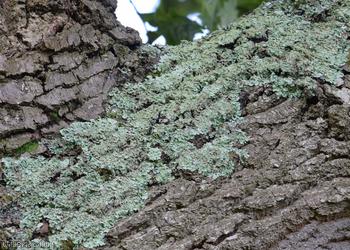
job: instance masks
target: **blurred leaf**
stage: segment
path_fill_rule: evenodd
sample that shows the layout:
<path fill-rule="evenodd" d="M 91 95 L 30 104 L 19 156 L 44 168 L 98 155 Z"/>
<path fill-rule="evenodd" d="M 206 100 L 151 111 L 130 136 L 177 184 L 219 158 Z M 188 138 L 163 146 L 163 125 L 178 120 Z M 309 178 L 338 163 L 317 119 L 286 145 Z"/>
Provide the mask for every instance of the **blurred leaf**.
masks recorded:
<path fill-rule="evenodd" d="M 204 26 L 210 30 L 212 30 L 216 28 L 218 23 L 219 23 L 219 19 L 217 16 L 217 12 L 219 8 L 220 10 L 220 5 L 222 1 L 223 0 L 206 0 L 208 1 L 203 1 L 202 6 L 202 8 L 200 12 L 201 14 L 201 16 L 200 16 L 203 22 Z"/>
<path fill-rule="evenodd" d="M 192 40 L 195 34 L 202 31 L 205 27 L 211 31 L 221 27 L 224 27 L 233 22 L 240 16 L 247 13 L 257 7 L 263 0 L 161 0 L 161 2 L 155 13 L 147 14 L 141 14 L 141 18 L 146 22 L 148 22 L 153 26 L 158 27 L 157 31 L 148 31 L 149 42 L 151 43 L 162 35 L 166 38 L 168 44 L 177 44 L 182 40 Z M 204 26 L 202 26 L 195 22 L 188 19 L 188 14 L 199 13 Z"/>
<path fill-rule="evenodd" d="M 246 14 L 250 12 L 259 6 L 263 1 L 264 0 L 238 0 L 237 2 L 237 6 L 239 13 L 240 16 L 244 14 Z"/>
<path fill-rule="evenodd" d="M 159 37 L 159 36 L 164 35 L 166 39 L 168 44 L 176 44 L 183 40 L 192 40 L 195 33 L 201 32 L 201 26 L 195 22 L 192 21 L 187 18 L 188 15 L 194 12 L 198 12 L 200 6 L 199 2 L 202 1 L 192 0 L 183 1 L 177 0 L 162 0 L 160 5 L 157 9 L 155 13 L 147 14 L 141 14 L 141 18 L 145 21 L 149 22 L 153 26 L 158 27 L 158 30 L 154 32 L 148 32 L 149 38 L 149 42 L 151 43 Z"/>
<path fill-rule="evenodd" d="M 166 7 L 160 8 L 154 13 L 150 14 L 141 14 L 141 18 L 145 21 L 149 22 L 152 26 L 156 26 L 158 29 L 157 31 L 149 32 L 147 34 L 149 38 L 149 42 L 151 43 L 163 34 L 166 39 L 168 44 L 178 44 L 182 40 L 192 40 L 195 33 L 201 32 L 202 26 L 195 22 L 188 19 L 186 16 L 192 12 L 185 11 L 186 9 L 179 8 L 178 11 L 165 11 Z"/>

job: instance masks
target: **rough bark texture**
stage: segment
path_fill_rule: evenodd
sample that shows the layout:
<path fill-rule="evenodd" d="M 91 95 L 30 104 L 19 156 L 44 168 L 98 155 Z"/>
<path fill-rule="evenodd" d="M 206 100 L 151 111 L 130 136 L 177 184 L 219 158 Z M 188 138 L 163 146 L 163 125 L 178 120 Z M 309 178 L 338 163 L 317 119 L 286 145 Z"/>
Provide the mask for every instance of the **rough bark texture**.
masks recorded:
<path fill-rule="evenodd" d="M 247 161 L 228 179 L 204 182 L 201 178 L 191 175 L 180 178 L 164 186 L 153 188 L 147 206 L 136 214 L 117 223 L 107 237 L 109 246 L 102 249 L 266 249 L 344 249 L 350 249 L 350 98 L 350 72 L 348 63 L 343 70 L 345 77 L 335 87 L 319 79 L 313 95 L 304 89 L 302 99 L 287 99 L 279 97 L 268 87 L 253 87 L 241 93 L 242 112 L 244 119 L 240 127 L 250 138 L 248 144 L 242 147 L 249 155 Z M 315 17 L 315 23 L 321 20 L 327 15 L 327 11 Z M 305 1 L 316 5 L 315 1 Z"/>
<path fill-rule="evenodd" d="M 319 79 L 315 79 L 316 85 L 313 92 L 304 88 L 301 98 L 288 99 L 280 96 L 268 85 L 251 87 L 241 92 L 240 99 L 243 121 L 239 126 L 247 134 L 249 141 L 244 145 L 239 145 L 240 149 L 246 150 L 249 156 L 245 161 L 237 165 L 235 173 L 227 178 L 209 179 L 197 174 L 184 171 L 177 173 L 176 179 L 164 185 L 151 185 L 146 206 L 136 213 L 117 222 L 106 238 L 107 245 L 100 249 L 150 249 L 341 249 L 350 249 L 350 73 L 349 64 L 343 69 L 344 77 L 335 86 Z M 33 7 L 28 0 L 19 13 L 24 12 L 21 35 L 12 34 L 13 39 L 5 40 L 14 45 L 0 45 L 24 49 L 19 55 L 24 66 L 10 70 L 7 65 L 22 65 L 7 56 L 0 68 L 5 84 L 1 84 L 0 101 L 5 102 L 3 110 L 30 115 L 30 124 L 37 124 L 28 128 L 28 120 L 22 119 L 18 129 L 9 130 L 4 119 L 3 136 L 16 134 L 24 137 L 28 131 L 33 135 L 33 131 L 43 131 L 48 128 L 51 110 L 59 111 L 69 103 L 67 113 L 63 112 L 61 122 L 70 121 L 70 116 L 86 119 L 82 114 L 91 114 L 87 111 L 77 112 L 87 103 L 93 102 L 96 97 L 85 92 L 95 90 L 89 85 L 97 82 L 89 80 L 97 75 L 103 79 L 111 72 L 117 71 L 113 84 L 120 83 L 118 69 L 128 67 L 128 62 L 140 62 L 135 51 L 126 48 L 136 46 L 119 25 L 120 33 L 116 36 L 111 35 L 111 28 L 100 24 L 112 22 L 112 1 L 94 2 L 80 0 L 78 6 L 76 1 L 69 9 L 79 8 L 80 15 L 70 15 L 68 10 L 53 14 L 50 10 L 46 21 L 45 15 L 34 16 L 46 10 L 47 6 L 67 6 L 56 1 L 41 5 L 38 0 Z M 54 19 L 59 17 L 73 24 L 59 29 L 54 40 L 42 36 L 36 40 L 34 34 L 23 32 L 38 21 L 52 25 Z M 17 232 L 20 214 L 17 205 L 3 195 L 0 202 L 7 205 L 2 214 L 2 227 Z M 78 24 L 80 32 L 85 29 L 84 20 L 88 23 L 86 29 L 92 29 L 95 33 L 112 40 L 105 49 L 90 50 L 96 42 L 99 48 L 105 48 L 97 42 L 103 38 L 90 38 L 91 31 L 74 38 L 77 32 L 67 32 Z M 51 76 L 64 72 L 64 77 L 79 76 L 78 84 L 64 85 L 70 80 L 64 80 L 62 84 L 51 88 L 48 80 Z M 327 7 L 319 16 L 314 16 L 313 22 L 326 21 L 328 2 L 335 9 L 346 1 L 321 1 Z M 44 238 L 48 233 L 48 222 L 43 221 L 41 229 L 32 238 Z M 31 90 L 30 94 L 14 87 L 30 80 Z M 124 63 L 120 63 L 115 44 L 128 51 L 123 58 Z M 50 44 L 58 42 L 62 35 L 62 44 L 73 43 L 57 51 Z M 23 6 L 19 2 L 5 1 L 6 8 Z M 99 65 L 103 54 L 107 57 L 109 69 Z M 254 36 L 252 43 L 263 43 L 267 38 Z M 196 147 L 202 147 L 207 141 L 197 137 Z M 227 42 L 222 47 L 234 50 L 235 42 Z M 14 96 L 1 94 L 8 90 L 18 90 Z M 103 7 L 110 6 L 110 13 L 100 14 Z M 263 58 L 267 51 L 253 50 Z M 74 62 L 84 56 L 82 66 Z M 82 102 L 78 109 L 74 106 L 78 101 Z M 61 176 L 52 177 L 54 183 Z M 101 16 L 106 18 L 91 21 Z M 74 176 L 75 181 L 83 176 Z M 30 58 L 23 61 L 22 56 Z M 28 13 L 34 17 L 28 19 Z M 106 82 L 100 79 L 102 86 Z M 312 0 L 303 2 L 316 3 Z M 64 34 L 71 34 L 68 39 Z M 68 243 L 67 249 L 73 248 Z M 41 23 L 40 28 L 47 27 Z M 166 120 L 159 116 L 158 120 Z M 14 15 L 20 19 L 21 15 Z M 50 83 L 61 82 L 56 80 Z"/>
<path fill-rule="evenodd" d="M 44 135 L 57 133 L 59 129 L 76 120 L 89 120 L 97 117 L 103 113 L 103 105 L 110 89 L 114 86 L 118 86 L 128 81 L 140 81 L 151 66 L 151 59 L 144 56 L 137 48 L 142 43 L 136 31 L 122 26 L 116 19 L 114 12 L 118 1 L 110 0 L 91 1 L 87 0 L 60 0 L 56 1 L 46 0 L 5 0 L 0 2 L 0 153 L 10 152 L 29 142 L 39 139 Z"/>
<path fill-rule="evenodd" d="M 151 197 L 146 207 L 136 214 L 119 222 L 107 236 L 110 246 L 103 249 L 255 249 L 350 249 L 350 177 L 350 140 L 348 129 L 350 125 L 350 105 L 334 95 L 334 91 L 350 87 L 350 83 L 348 79 L 344 84 L 338 88 L 320 84 L 317 88 L 317 97 L 306 97 L 300 100 L 282 100 L 272 93 L 270 89 L 259 88 L 251 89 L 246 97 L 245 122 L 241 126 L 251 139 L 245 147 L 250 156 L 244 167 L 227 179 L 215 181 L 203 184 L 202 180 L 191 177 L 179 179 L 169 184 L 153 190 Z"/>

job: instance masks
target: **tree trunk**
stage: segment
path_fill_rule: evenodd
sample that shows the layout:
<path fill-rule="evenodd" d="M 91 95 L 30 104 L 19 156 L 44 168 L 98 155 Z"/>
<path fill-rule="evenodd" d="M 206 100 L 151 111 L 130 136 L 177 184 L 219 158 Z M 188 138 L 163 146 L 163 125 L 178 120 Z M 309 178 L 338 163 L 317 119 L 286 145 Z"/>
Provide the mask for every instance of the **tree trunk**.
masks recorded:
<path fill-rule="evenodd" d="M 139 84 L 126 84 L 121 88 L 112 90 L 107 109 L 107 118 L 85 123 L 74 123 L 62 133 L 66 146 L 55 148 L 49 158 L 4 159 L 4 168 L 6 187 L 12 198 L 4 202 L 7 222 L 2 224 L 7 229 L 15 228 L 13 239 L 38 240 L 70 249 L 80 246 L 107 249 L 350 249 L 350 63 L 347 59 L 350 47 L 350 2 L 345 0 L 299 1 L 286 0 L 266 3 L 252 14 L 196 43 L 186 43 L 167 49 L 152 77 Z M 13 84 L 30 79 L 33 87 L 39 81 L 44 93 L 68 88 L 59 86 L 48 92 L 44 92 L 49 74 L 58 70 L 66 74 L 80 72 L 59 63 L 54 57 L 42 63 L 47 53 L 68 55 L 76 60 L 82 54 L 94 62 L 104 53 L 119 58 L 114 49 L 115 41 L 127 48 L 136 44 L 116 37 L 108 49 L 89 54 L 90 47 L 75 42 L 61 52 L 46 47 L 58 41 L 68 28 L 64 26 L 54 40 L 42 40 L 36 45 L 41 53 L 29 60 L 34 66 L 18 67 L 4 73 L 4 81 Z M 79 5 L 75 4 L 67 10 L 60 12 L 63 19 L 73 23 L 69 29 L 79 25 L 79 33 L 87 20 L 99 32 L 110 37 L 110 26 L 104 27 L 100 23 L 114 23 L 113 18 L 93 18 L 112 15 L 112 6 L 104 2 L 97 8 L 92 2 Z M 2 109 L 9 110 L 29 107 L 42 110 L 42 115 L 63 104 L 40 103 L 45 93 L 32 98 L 18 94 L 24 100 L 20 105 L 9 102 Z M 45 20 L 44 15 L 34 16 L 47 9 L 37 1 L 35 9 L 28 4 L 23 8 L 24 14 L 32 9 L 33 20 Z M 22 48 L 29 46 L 27 34 L 23 29 L 13 40 Z M 101 74 L 129 66 L 125 63 L 101 70 Z M 78 39 L 97 42 L 88 36 L 93 32 L 87 32 Z M 10 212 L 23 224 L 20 231 Z M 84 87 L 85 81 L 81 80 L 78 85 L 72 84 L 71 88 Z M 111 11 L 99 15 L 95 14 L 102 9 Z M 78 111 L 67 112 L 81 118 Z M 140 55 L 129 48 L 129 55 Z M 20 56 L 33 55 L 28 50 Z M 23 22 L 28 19 L 28 14 L 23 16 Z M 51 16 L 56 20 L 60 15 L 56 14 Z M 14 132 L 27 132 L 24 128 Z M 21 25 L 27 29 L 32 25 Z M 144 75 L 145 70 L 136 75 Z"/>
<path fill-rule="evenodd" d="M 88 0 L 64 0 L 54 1 L 31 0 L 25 1 L 5 0 L 0 2 L 0 137 L 0 155 L 5 152 L 10 153 L 26 144 L 37 140 L 44 135 L 54 134 L 74 120 L 88 120 L 96 118 L 103 113 L 103 104 L 106 100 L 107 94 L 112 87 L 119 86 L 127 81 L 140 81 L 151 66 L 151 61 L 143 57 L 138 49 L 141 41 L 136 31 L 121 26 L 114 14 L 117 2 L 109 0 L 92 1 Z"/>

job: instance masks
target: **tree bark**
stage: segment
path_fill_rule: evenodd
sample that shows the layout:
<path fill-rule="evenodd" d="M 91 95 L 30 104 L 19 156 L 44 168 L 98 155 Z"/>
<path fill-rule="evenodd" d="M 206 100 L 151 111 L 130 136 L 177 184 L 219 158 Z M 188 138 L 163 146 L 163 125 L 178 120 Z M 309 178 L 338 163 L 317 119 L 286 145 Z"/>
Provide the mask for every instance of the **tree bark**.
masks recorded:
<path fill-rule="evenodd" d="M 256 88 L 250 91 L 244 111 L 245 122 L 241 126 L 251 139 L 245 148 L 250 156 L 244 167 L 236 172 L 228 179 L 213 181 L 204 184 L 201 180 L 193 177 L 181 178 L 161 187 L 154 188 L 147 204 L 141 211 L 117 223 L 107 236 L 108 246 L 100 249 L 251 249 L 349 249 L 350 245 L 349 233 L 350 219 L 350 184 L 349 171 L 350 167 L 349 150 L 350 146 L 348 129 L 350 125 L 349 105 L 327 91 L 328 85 L 317 85 L 317 97 L 306 97 L 297 101 L 281 100 L 267 88 Z M 342 88 L 350 87 L 348 79 Z"/>
<path fill-rule="evenodd" d="M 315 84 L 312 91 L 304 85 L 300 89 L 302 95 L 298 98 L 289 98 L 277 93 L 271 84 L 248 86 L 238 94 L 242 117 L 239 128 L 247 134 L 248 142 L 238 146 L 249 154 L 247 160 L 238 163 L 232 175 L 215 179 L 204 177 L 197 173 L 180 171 L 175 174 L 175 179 L 163 185 L 150 185 L 148 198 L 143 208 L 137 212 L 117 221 L 106 237 L 106 245 L 99 249 L 299 249 L 350 249 L 350 241 L 350 67 L 349 62 L 341 69 L 334 63 L 335 71 L 341 72 L 342 78 L 336 83 L 327 82 L 322 76 L 313 78 Z M 50 124 L 50 112 L 58 110 L 60 122 L 93 118 L 103 113 L 102 108 L 96 114 L 80 110 L 98 97 L 102 103 L 109 89 L 123 82 L 142 78 L 149 69 L 144 67 L 149 64 L 134 49 L 140 42 L 132 32 L 124 29 L 115 21 L 112 12 L 115 6 L 111 0 L 94 2 L 81 0 L 72 2 L 58 2 L 28 1 L 24 4 L 5 1 L 1 10 L 16 10 L 18 14 L 11 17 L 4 12 L 0 17 L 10 19 L 1 22 L 0 28 L 8 34 L 1 47 L 7 47 L 0 55 L 0 70 L 4 84 L 0 85 L 0 99 L 4 104 L 1 112 L 27 114 L 35 111 L 31 118 L 36 125 L 29 129 L 24 118 L 17 129 L 8 129 L 7 120 L 2 121 L 4 137 L 21 136 L 29 133 L 31 137 L 38 131 L 43 134 Z M 310 32 L 322 33 L 313 26 L 335 21 L 345 27 L 341 39 L 350 49 L 350 15 L 345 13 L 340 19 L 341 13 L 350 9 L 346 0 L 332 1 L 324 0 L 319 2 L 308 0 L 287 2 L 294 5 L 291 12 L 286 4 L 276 10 L 276 16 L 285 11 L 288 20 L 295 17 L 310 24 Z M 272 55 L 274 51 L 254 49 L 270 39 L 266 30 L 283 30 L 288 32 L 281 19 L 280 26 L 260 27 L 260 23 L 253 23 L 262 31 L 258 34 L 241 33 L 238 37 L 224 37 L 226 31 L 220 31 L 224 39 L 217 48 L 230 54 L 238 53 L 235 48 L 241 46 L 252 52 L 247 58 L 261 58 L 272 57 L 282 64 L 288 58 L 284 55 Z M 15 203 L 7 202 L 2 226 L 6 228 L 18 227 L 8 213 L 19 210 Z M 13 92 L 18 83 L 37 87 L 37 94 L 26 94 L 16 89 L 18 94 L 1 96 L 8 88 Z M 99 93 L 90 95 L 84 91 L 95 90 L 89 84 L 105 85 L 108 74 L 113 74 L 115 84 L 109 84 L 107 89 L 99 87 Z M 303 51 L 313 60 L 322 64 L 327 57 L 314 59 L 311 47 L 287 47 L 286 51 L 296 50 Z M 122 75 L 118 69 L 130 68 L 130 62 L 137 62 L 133 74 Z M 214 60 L 220 61 L 220 67 L 240 62 L 226 62 L 220 53 Z M 63 26 L 51 36 L 46 34 L 56 22 Z M 194 143 L 198 149 L 209 142 L 197 137 Z M 308 70 L 298 67 L 296 76 L 302 79 Z M 70 73 L 77 78 L 68 86 L 64 85 Z M 159 115 L 156 122 L 168 125 L 169 121 Z M 198 44 L 215 43 L 215 35 Z M 12 24 L 17 19 L 13 28 L 4 28 L 4 23 Z M 68 96 L 53 92 L 70 90 Z M 250 81 L 253 69 L 249 68 L 246 72 Z M 118 50 L 127 50 L 121 60 Z M 165 156 L 160 155 L 161 161 L 169 163 Z M 330 44 L 327 48 L 331 50 L 339 44 Z M 271 14 L 266 3 L 266 18 Z M 141 107 L 145 110 L 152 104 L 147 103 Z M 100 64 L 104 54 L 108 60 Z M 299 31 L 293 27 L 289 27 L 294 33 Z M 50 90 L 50 84 L 59 84 Z M 279 5 L 281 1 L 272 1 L 273 4 Z M 43 35 L 35 36 L 40 29 Z M 80 177 L 75 176 L 74 181 L 78 182 Z M 97 76 L 98 81 L 89 81 Z M 67 107 L 68 112 L 59 111 Z M 59 80 L 48 81 L 52 77 Z M 80 114 L 94 115 L 88 117 Z M 215 67 L 211 73 L 215 74 Z"/>
<path fill-rule="evenodd" d="M 203 183 L 202 179 L 191 176 L 179 178 L 169 184 L 159 187 L 154 187 L 145 208 L 133 215 L 118 222 L 107 236 L 108 246 L 100 249 L 238 249 L 287 249 L 291 250 L 332 249 L 350 249 L 349 227 L 350 223 L 350 115 L 350 100 L 346 96 L 350 88 L 350 61 L 343 69 L 343 81 L 336 86 L 318 80 L 314 95 L 303 89 L 303 96 L 297 100 L 281 98 L 272 91 L 271 87 L 254 87 L 245 89 L 241 94 L 243 122 L 240 126 L 250 139 L 247 145 L 243 146 L 249 156 L 244 165 L 229 178 Z M 327 12 L 326 8 L 317 15 L 312 15 L 312 22 L 319 22 Z M 317 3 L 313 1 L 304 1 L 316 8 Z M 346 37 L 350 44 L 349 29 Z M 301 12 L 296 15 L 308 15 Z M 337 4 L 346 3 L 339 0 Z"/>
<path fill-rule="evenodd" d="M 31 0 L 25 1 L 5 0 L 0 2 L 0 137 L 0 155 L 5 152 L 10 153 L 26 143 L 37 140 L 44 136 L 57 133 L 60 129 L 77 120 L 88 120 L 99 117 L 103 112 L 103 104 L 106 100 L 107 94 L 112 87 L 119 86 L 128 81 L 140 81 L 152 65 L 151 60 L 142 56 L 138 48 L 142 43 L 136 31 L 122 26 L 116 19 L 114 12 L 118 2 L 109 0 L 92 1 L 88 0 L 62 0 L 56 1 L 44 0 Z"/>

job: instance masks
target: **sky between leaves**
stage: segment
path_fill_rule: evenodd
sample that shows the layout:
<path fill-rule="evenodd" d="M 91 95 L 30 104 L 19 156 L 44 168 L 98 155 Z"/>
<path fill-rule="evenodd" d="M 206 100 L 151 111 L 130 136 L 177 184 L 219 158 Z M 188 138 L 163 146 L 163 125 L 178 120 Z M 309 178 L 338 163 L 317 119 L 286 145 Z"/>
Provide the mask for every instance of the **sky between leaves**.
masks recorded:
<path fill-rule="evenodd" d="M 183 40 L 195 40 L 205 35 L 214 30 L 226 27 L 237 20 L 241 16 L 250 12 L 257 7 L 263 0 L 167 0 L 120 0 L 116 13 L 117 17 L 122 24 L 137 29 L 144 42 L 148 42 L 154 44 L 162 44 L 166 43 L 170 45 L 174 45 L 178 44 Z"/>
<path fill-rule="evenodd" d="M 146 28 L 141 18 L 136 12 L 143 13 L 151 13 L 155 11 L 157 7 L 160 3 L 160 0 L 133 0 L 134 7 L 129 0 L 118 0 L 118 7 L 115 13 L 116 13 L 117 19 L 124 25 L 135 29 L 139 32 L 142 39 L 145 44 L 148 40 Z M 165 40 L 164 37 L 156 42 L 159 44 L 165 44 Z M 148 28 L 152 28 L 149 25 Z M 135 9 L 136 6 L 137 12 Z"/>

